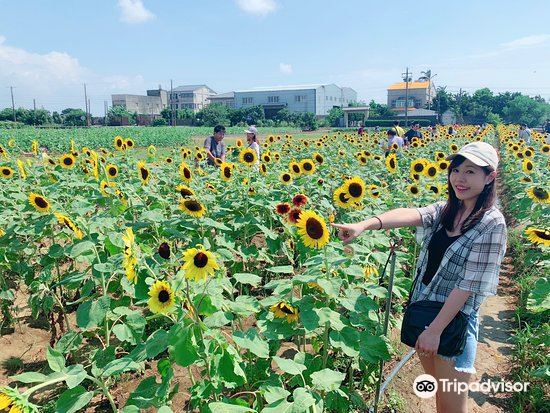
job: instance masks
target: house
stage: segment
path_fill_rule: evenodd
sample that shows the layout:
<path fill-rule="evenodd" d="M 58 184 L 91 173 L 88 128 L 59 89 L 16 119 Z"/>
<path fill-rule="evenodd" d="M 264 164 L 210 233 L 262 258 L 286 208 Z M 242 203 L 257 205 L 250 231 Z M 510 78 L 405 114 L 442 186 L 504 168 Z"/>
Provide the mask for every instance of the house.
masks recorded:
<path fill-rule="evenodd" d="M 408 82 L 408 98 L 409 102 L 407 107 L 419 109 L 424 108 L 429 104 L 436 95 L 436 91 L 433 82 L 427 81 L 418 81 Z M 388 108 L 398 112 L 401 111 L 405 111 L 407 90 L 406 92 L 407 86 L 405 82 L 398 82 L 389 86 L 387 90 L 388 92 L 387 102 Z"/>
<path fill-rule="evenodd" d="M 235 108 L 244 108 L 259 105 L 264 107 L 266 118 L 273 118 L 279 110 L 285 108 L 294 113 L 303 113 L 310 112 L 319 117 L 325 117 L 333 107 L 344 107 L 357 100 L 357 93 L 351 88 L 342 88 L 334 84 L 315 84 L 311 85 L 295 85 L 283 86 L 263 87 L 245 90 L 235 91 L 234 96 Z"/>
<path fill-rule="evenodd" d="M 206 85 L 202 84 L 203 85 L 185 85 L 174 88 L 170 94 L 170 105 L 172 109 L 182 109 L 186 108 L 197 112 L 207 106 L 210 103 L 209 98 L 217 93 Z"/>
<path fill-rule="evenodd" d="M 147 115 L 159 115 L 164 107 L 160 96 L 156 96 L 125 94 L 116 94 L 112 95 L 112 106 L 121 106 L 130 112 Z"/>
<path fill-rule="evenodd" d="M 226 106 L 230 108 L 235 108 L 235 92 L 229 92 L 225 93 L 219 94 L 209 96 L 208 99 L 211 104 L 220 104 Z"/>

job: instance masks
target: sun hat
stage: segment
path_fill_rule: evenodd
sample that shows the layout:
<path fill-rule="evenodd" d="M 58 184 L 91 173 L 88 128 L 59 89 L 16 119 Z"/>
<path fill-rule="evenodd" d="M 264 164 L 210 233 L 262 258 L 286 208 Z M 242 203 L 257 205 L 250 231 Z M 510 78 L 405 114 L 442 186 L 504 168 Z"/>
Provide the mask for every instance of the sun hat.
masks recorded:
<path fill-rule="evenodd" d="M 498 155 L 494 147 L 486 142 L 476 141 L 463 146 L 457 153 L 449 155 L 446 159 L 449 161 L 460 155 L 474 163 L 476 165 L 481 167 L 490 166 L 493 170 L 497 169 L 499 161 Z"/>
<path fill-rule="evenodd" d="M 257 129 L 254 125 L 250 125 L 252 126 L 249 126 L 249 128 L 245 130 L 245 133 L 257 134 Z"/>

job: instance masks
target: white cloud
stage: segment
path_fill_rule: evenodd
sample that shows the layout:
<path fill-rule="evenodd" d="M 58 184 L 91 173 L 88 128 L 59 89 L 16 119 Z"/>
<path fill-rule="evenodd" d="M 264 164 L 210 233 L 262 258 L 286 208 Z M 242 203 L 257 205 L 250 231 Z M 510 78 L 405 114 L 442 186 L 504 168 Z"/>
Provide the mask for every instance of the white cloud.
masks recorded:
<path fill-rule="evenodd" d="M 264 17 L 268 14 L 275 11 L 278 7 L 276 2 L 273 0 L 236 0 L 237 5 L 245 12 L 252 15 L 260 17 Z"/>
<path fill-rule="evenodd" d="M 291 64 L 281 63 L 279 65 L 279 69 L 282 74 L 288 75 L 292 74 L 293 70 L 292 66 Z"/>
<path fill-rule="evenodd" d="M 524 37 L 505 43 L 501 44 L 501 48 L 502 47 L 507 50 L 514 50 L 527 47 L 536 46 L 544 43 L 550 40 L 550 34 L 543 34 L 541 35 L 533 35 Z"/>
<path fill-rule="evenodd" d="M 131 23 L 139 23 L 144 22 L 151 19 L 155 17 L 155 16 L 151 11 L 147 10 L 143 4 L 142 0 L 118 0 L 118 6 L 121 12 L 120 20 L 124 22 Z"/>
<path fill-rule="evenodd" d="M 6 43 L 6 38 L 0 35 L 0 84 L 15 86 L 16 106 L 28 107 L 32 106 L 32 99 L 36 98 L 38 105 L 50 110 L 57 110 L 69 107 L 84 107 L 83 83 L 88 83 L 88 95 L 92 104 L 92 113 L 97 114 L 103 113 L 103 101 L 107 100 L 111 105 L 111 93 L 145 93 L 146 85 L 142 75 L 128 76 L 112 74 L 102 75 L 80 64 L 78 59 L 65 52 L 51 51 L 43 54 L 31 52 L 21 48 L 11 46 Z M 0 90 L 0 108 L 11 106 L 10 94 Z"/>

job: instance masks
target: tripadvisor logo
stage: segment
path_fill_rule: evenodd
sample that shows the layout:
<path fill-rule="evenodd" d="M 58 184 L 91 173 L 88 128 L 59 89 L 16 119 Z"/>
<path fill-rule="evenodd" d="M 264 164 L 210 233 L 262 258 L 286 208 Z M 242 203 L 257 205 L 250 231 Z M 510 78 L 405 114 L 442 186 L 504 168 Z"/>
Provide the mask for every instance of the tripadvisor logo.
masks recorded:
<path fill-rule="evenodd" d="M 459 381 L 455 379 L 451 380 L 447 379 L 439 379 L 439 381 L 429 374 L 422 374 L 415 379 L 413 385 L 413 390 L 416 395 L 421 398 L 429 398 L 434 396 L 439 388 L 443 392 L 452 392 L 460 394 L 469 391 L 487 393 L 485 394 L 504 392 L 526 392 L 530 382 L 515 382 L 495 381 L 489 380 L 482 382 L 474 382 L 468 383 Z"/>

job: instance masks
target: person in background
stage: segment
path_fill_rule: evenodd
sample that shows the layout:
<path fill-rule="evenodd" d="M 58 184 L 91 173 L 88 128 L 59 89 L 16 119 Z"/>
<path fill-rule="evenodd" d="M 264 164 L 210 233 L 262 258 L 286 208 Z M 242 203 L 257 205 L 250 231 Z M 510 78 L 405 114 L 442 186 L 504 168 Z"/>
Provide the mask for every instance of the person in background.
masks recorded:
<path fill-rule="evenodd" d="M 214 134 L 206 139 L 204 143 L 204 147 L 207 152 L 207 161 L 208 165 L 216 166 L 215 159 L 218 158 L 223 162 L 225 162 L 226 154 L 226 147 L 223 141 L 225 134 L 226 128 L 222 125 L 218 125 L 214 127 Z"/>
<path fill-rule="evenodd" d="M 362 137 L 364 132 L 364 125 L 363 127 L 362 123 L 358 129 L 358 135 Z"/>
<path fill-rule="evenodd" d="M 451 126 L 449 126 L 448 130 L 448 134 L 452 136 L 452 135 L 456 135 L 457 134 L 456 130 L 452 124 Z"/>
<path fill-rule="evenodd" d="M 530 144 L 531 142 L 531 131 L 527 126 L 526 124 L 521 124 L 519 129 L 518 134 L 519 139 L 522 139 L 526 142 L 524 143 Z"/>
<path fill-rule="evenodd" d="M 420 125 L 419 123 L 416 123 L 412 124 L 410 129 L 405 133 L 404 138 L 404 143 L 407 147 L 411 142 L 414 137 L 418 137 L 416 138 L 421 139 L 424 137 L 420 131 Z"/>
<path fill-rule="evenodd" d="M 387 138 L 388 138 L 387 142 L 383 142 L 382 141 L 381 146 L 385 153 L 385 156 L 388 156 L 393 145 L 396 144 L 398 148 L 398 149 L 402 149 L 404 144 L 404 142 L 403 138 L 402 138 L 396 134 L 395 130 L 392 128 L 387 131 Z"/>
<path fill-rule="evenodd" d="M 395 121 L 394 120 L 392 129 L 394 129 L 398 137 L 403 137 L 405 133 L 404 129 L 399 126 L 399 121 Z"/>
<path fill-rule="evenodd" d="M 259 165 L 260 161 L 260 148 L 257 133 L 257 128 L 253 125 L 252 125 L 246 130 L 245 130 L 247 142 L 249 147 L 255 150 L 257 155 L 257 160 L 256 164 Z"/>

